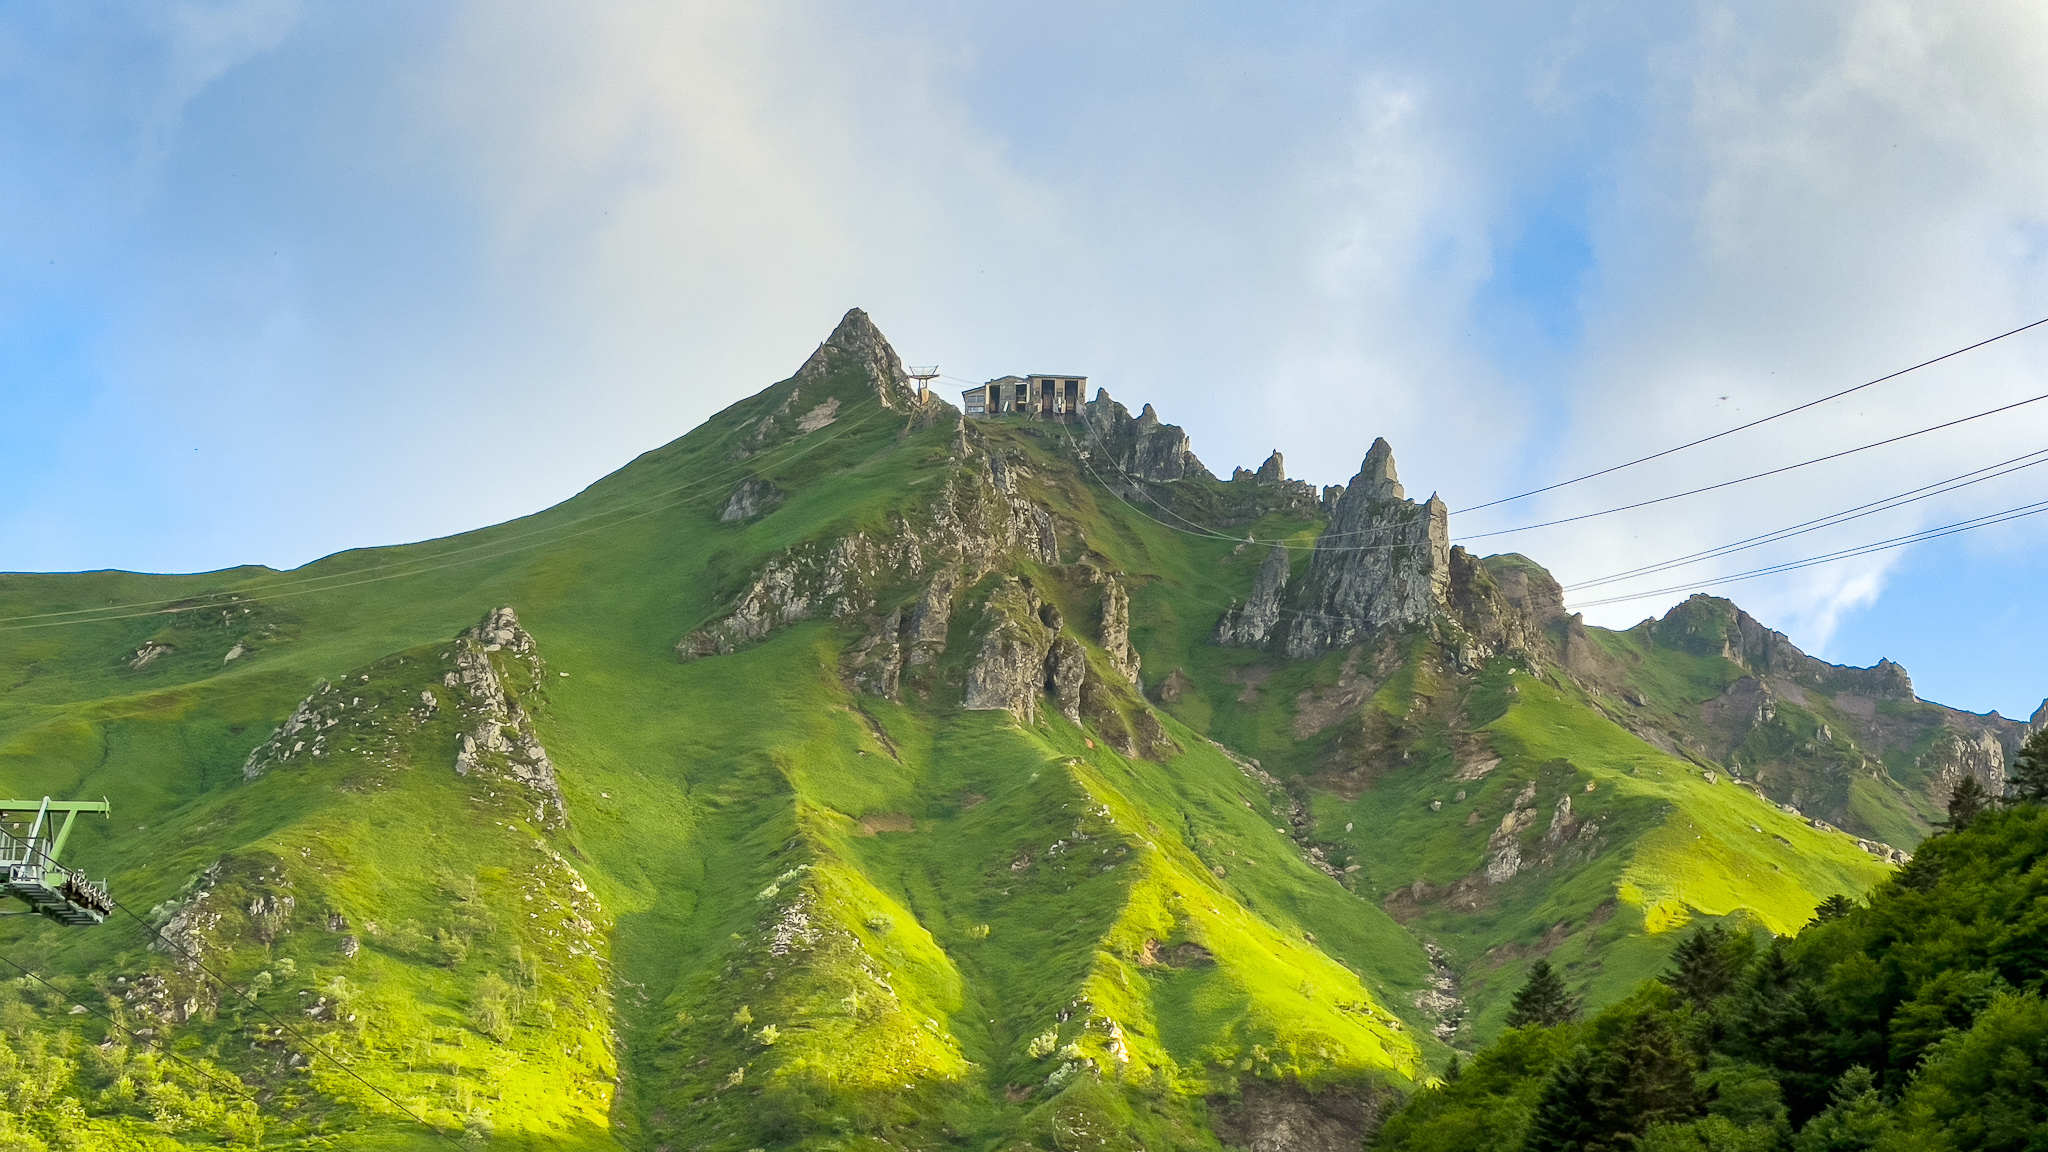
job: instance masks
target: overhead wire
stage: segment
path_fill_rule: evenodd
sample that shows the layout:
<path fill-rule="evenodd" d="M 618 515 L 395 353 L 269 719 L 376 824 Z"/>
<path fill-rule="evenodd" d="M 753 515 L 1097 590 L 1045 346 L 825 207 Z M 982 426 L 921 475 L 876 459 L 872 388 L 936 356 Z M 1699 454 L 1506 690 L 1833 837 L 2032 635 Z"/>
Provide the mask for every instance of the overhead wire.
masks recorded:
<path fill-rule="evenodd" d="M 1917 437 L 2016 409 L 2048 399 L 2048 392 L 2030 398 L 1896 436 L 1734 479 L 1629 504 L 1520 527 L 1465 535 L 1462 539 L 1482 539 L 1572 523 L 1651 506 L 1793 471 Z"/>
<path fill-rule="evenodd" d="M 1663 571 L 1777 542 L 1899 508 L 1920 501 L 2007 476 L 2048 462 L 2048 447 L 1892 496 L 1728 544 L 1628 570 L 1564 585 L 1566 592 L 1598 586 Z"/>
<path fill-rule="evenodd" d="M 1601 606 L 1777 574 L 1896 548 L 2048 512 L 2048 499 L 1938 527 L 1785 563 L 1669 587 L 1581 602 L 1576 605 L 1581 608 Z"/>
<path fill-rule="evenodd" d="M 249 1004 L 298 1039 L 314 1054 L 324 1058 L 407 1116 L 447 1142 L 462 1147 L 437 1126 L 430 1123 L 388 1093 L 358 1074 L 351 1065 L 326 1051 L 289 1021 L 277 1015 L 243 990 L 236 987 L 206 965 L 199 955 L 171 938 L 120 901 L 109 897 L 109 902 L 167 946 L 177 949 L 197 968 L 221 987 Z M 47 850 L 38 845 L 30 846 L 48 867 L 62 868 Z"/>
<path fill-rule="evenodd" d="M 1457 510 L 1461 512 L 1476 511 L 1542 494 L 1672 455 L 1815 407 L 1978 349 L 2048 323 L 2048 316 L 1883 376 L 1712 434 L 1622 463 L 1507 497 Z"/>
<path fill-rule="evenodd" d="M 619 513 L 650 502 L 682 495 L 734 474 L 757 470 L 762 460 L 750 466 L 737 466 L 662 492 L 562 523 L 477 543 L 416 559 L 392 561 L 378 566 L 255 586 L 250 595 L 238 595 L 237 603 L 265 602 L 300 595 L 311 595 L 432 572 L 511 555 L 590 534 L 680 506 L 680 500 L 626 516 Z M 0 618 L 0 631 L 15 631 L 161 615 L 194 597 L 189 596 Z M 774 462 L 777 466 L 787 465 L 865 426 L 891 410 L 878 405 L 875 412 L 814 443 L 792 443 L 802 449 Z M 609 517 L 618 517 L 610 523 L 479 556 L 437 564 L 425 563 L 534 536 L 544 535 Z M 348 578 L 404 567 L 408 570 L 362 580 Z M 217 605 L 195 605 L 189 611 Z M 81 617 L 77 619 L 52 620 L 56 617 Z M 120 613 L 133 608 L 147 611 Z"/>
<path fill-rule="evenodd" d="M 357 1082 L 384 1100 L 399 1111 L 453 1146 L 464 1147 L 439 1127 L 424 1119 L 386 1091 L 365 1078 L 348 1063 L 328 1052 L 290 1022 L 268 1009 L 245 991 L 234 986 L 212 971 L 197 954 L 171 938 L 116 899 L 113 905 L 166 944 L 178 950 L 196 967 L 222 987 L 248 1003 L 298 1039 L 314 1054 L 328 1060 Z"/>
<path fill-rule="evenodd" d="M 36 972 L 6 956 L 0 954 L 0 961 L 14 968 L 78 1007 L 126 1033 L 136 1041 L 179 1063 L 201 1077 L 247 1100 L 261 1109 L 261 1103 L 245 1084 L 239 1081 L 230 1083 L 170 1050 L 162 1041 L 142 1036 L 139 1032 L 98 1008 L 65 992 Z"/>

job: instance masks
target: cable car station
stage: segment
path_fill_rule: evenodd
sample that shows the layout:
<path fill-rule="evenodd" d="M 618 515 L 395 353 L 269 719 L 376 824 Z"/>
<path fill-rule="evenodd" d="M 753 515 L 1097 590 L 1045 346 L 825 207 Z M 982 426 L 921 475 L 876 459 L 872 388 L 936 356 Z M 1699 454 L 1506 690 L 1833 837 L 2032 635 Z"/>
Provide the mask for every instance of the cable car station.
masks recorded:
<path fill-rule="evenodd" d="M 0 896 L 19 898 L 29 906 L 28 912 L 7 912 L 0 915 L 38 914 L 68 926 L 81 927 L 101 924 L 116 906 L 103 885 L 57 864 L 78 813 L 111 815 L 108 801 L 54 801 L 47 797 L 39 801 L 0 800 Z"/>

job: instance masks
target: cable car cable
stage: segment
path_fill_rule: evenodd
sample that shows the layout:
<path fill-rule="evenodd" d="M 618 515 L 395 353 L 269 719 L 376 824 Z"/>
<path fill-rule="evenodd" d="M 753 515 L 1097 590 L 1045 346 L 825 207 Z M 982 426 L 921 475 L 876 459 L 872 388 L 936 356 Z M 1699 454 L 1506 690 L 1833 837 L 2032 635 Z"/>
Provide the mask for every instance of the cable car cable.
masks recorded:
<path fill-rule="evenodd" d="M 1552 491 L 1658 459 L 1780 419 L 1958 356 L 2048 323 L 2048 316 L 2035 321 L 1889 374 L 1734 427 L 1613 466 L 1511 496 L 1457 510 L 1461 512 L 1477 511 Z"/>
<path fill-rule="evenodd" d="M 1601 606 L 1781 573 L 1892 549 L 2048 512 L 2048 499 L 1939 527 L 1803 559 L 1706 580 L 1659 589 L 1583 602 L 1579 604 L 1580 608 Z"/>
<path fill-rule="evenodd" d="M 371 567 L 254 587 L 254 594 L 240 596 L 236 603 L 266 602 L 291 596 L 315 594 L 442 570 L 477 561 L 494 559 L 583 536 L 683 505 L 680 500 L 577 532 L 477 557 L 414 568 L 386 576 L 351 581 L 347 578 L 425 562 L 551 532 L 611 516 L 649 502 L 678 495 L 739 472 L 757 469 L 736 468 L 613 508 L 540 529 L 470 545 L 414 560 L 401 560 Z M 167 609 L 193 597 L 185 597 L 0 618 L 0 631 L 18 631 L 63 625 L 138 618 L 169 613 Z M 877 411 L 820 441 L 801 445 L 802 450 L 775 462 L 778 466 L 789 464 L 866 425 L 891 409 L 877 407 Z M 129 608 L 144 608 L 150 611 L 92 616 L 86 614 Z M 312 589 L 302 585 L 339 581 Z M 51 620 L 59 616 L 84 617 L 80 619 Z M 214 606 L 196 604 L 191 610 Z"/>
<path fill-rule="evenodd" d="M 198 955 L 170 938 L 119 901 L 114 901 L 115 906 L 166 944 L 178 949 L 197 967 L 218 984 L 254 1007 L 300 1040 L 315 1054 L 329 1060 L 352 1078 L 409 1117 L 453 1146 L 464 1147 L 460 1143 L 404 1105 L 394 1097 L 356 1072 L 351 1065 L 328 1052 L 286 1020 L 271 1011 L 241 989 L 236 988 L 211 970 Z"/>
<path fill-rule="evenodd" d="M 1879 500 L 1728 544 L 1625 571 L 1563 585 L 1566 592 L 1583 589 L 1662 571 L 1780 541 L 1838 525 L 2013 474 L 2048 462 L 2048 447 L 1988 466 Z"/>
<path fill-rule="evenodd" d="M 144 1044 L 186 1067 L 214 1084 L 226 1086 L 231 1091 L 261 1108 L 261 1102 L 248 1088 L 246 1084 L 238 1081 L 231 1085 L 172 1051 L 161 1041 L 145 1037 L 105 1012 L 70 995 L 37 973 L 6 956 L 0 954 L 0 960 L 77 1006 L 125 1032 L 138 1042 Z"/>

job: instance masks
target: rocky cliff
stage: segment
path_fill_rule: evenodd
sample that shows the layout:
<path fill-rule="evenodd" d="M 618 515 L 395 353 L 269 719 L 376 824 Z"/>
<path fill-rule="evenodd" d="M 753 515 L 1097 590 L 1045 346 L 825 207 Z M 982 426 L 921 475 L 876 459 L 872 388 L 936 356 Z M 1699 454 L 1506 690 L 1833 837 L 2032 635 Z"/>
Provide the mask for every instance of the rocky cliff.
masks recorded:
<path fill-rule="evenodd" d="M 1106 390 L 1099 389 L 1095 398 L 1082 407 L 1085 443 L 1098 476 L 1105 482 L 1115 482 L 1119 473 L 1123 479 L 1156 482 L 1171 482 L 1193 477 L 1210 478 L 1211 474 L 1194 454 L 1187 434 L 1178 426 L 1162 423 L 1150 403 L 1134 419 L 1123 405 L 1112 400 Z"/>

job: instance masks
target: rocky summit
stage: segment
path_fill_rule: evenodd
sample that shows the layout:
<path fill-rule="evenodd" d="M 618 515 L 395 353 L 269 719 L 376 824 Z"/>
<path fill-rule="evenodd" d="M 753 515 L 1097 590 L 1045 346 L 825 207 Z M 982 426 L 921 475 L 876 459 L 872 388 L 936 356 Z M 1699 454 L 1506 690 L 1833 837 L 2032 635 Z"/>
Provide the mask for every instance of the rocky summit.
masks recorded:
<path fill-rule="evenodd" d="M 1728 601 L 1702 595 L 1624 632 L 1586 626 L 1538 562 L 1453 547 L 1442 501 L 1409 499 L 1383 439 L 1341 489 L 1288 479 L 1282 453 L 1220 480 L 1149 403 L 1136 416 L 1106 393 L 1047 416 L 974 419 L 917 390 L 873 320 L 857 309 L 789 376 L 542 513 L 442 541 L 345 552 L 292 573 L 0 575 L 0 771 L 13 795 L 111 799 L 113 818 L 81 821 L 62 851 L 125 909 L 92 929 L 15 919 L 0 1007 L 11 1146 L 630 1149 L 1235 1147 L 1285 1152 L 1361 1147 L 1393 1105 L 1505 1028 L 1509 996 L 1539 960 L 1596 1009 L 1664 962 L 1689 924 L 1794 932 L 1831 896 L 1862 896 L 1909 859 L 1966 776 L 1996 790 L 2027 724 L 1923 702 L 1897 664 L 1848 669 L 1812 658 Z"/>

